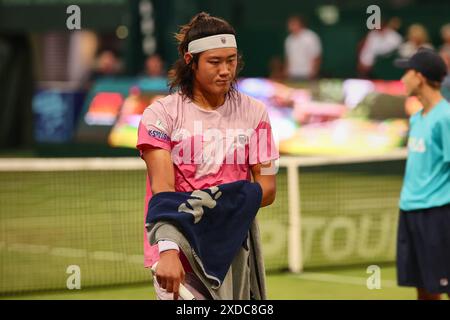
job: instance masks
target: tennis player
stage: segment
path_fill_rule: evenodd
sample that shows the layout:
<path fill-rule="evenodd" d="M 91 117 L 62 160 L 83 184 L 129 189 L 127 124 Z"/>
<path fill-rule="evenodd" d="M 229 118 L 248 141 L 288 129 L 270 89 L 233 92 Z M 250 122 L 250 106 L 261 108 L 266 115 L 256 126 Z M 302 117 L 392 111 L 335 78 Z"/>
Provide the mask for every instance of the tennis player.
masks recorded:
<path fill-rule="evenodd" d="M 410 118 L 410 128 L 408 144 L 408 156 L 403 186 L 400 201 L 400 213 L 398 231 L 397 254 L 397 272 L 399 285 L 417 287 L 418 299 L 440 299 L 440 293 L 450 293 L 450 112 L 450 105 L 441 95 L 440 86 L 447 72 L 446 65 L 440 56 L 432 50 L 422 49 L 409 59 L 396 60 L 395 65 L 406 70 L 402 80 L 409 96 L 417 96 L 424 107 Z"/>
<path fill-rule="evenodd" d="M 253 180 L 261 185 L 263 194 L 260 207 L 268 206 L 274 201 L 276 192 L 274 162 L 279 156 L 274 143 L 267 111 L 263 103 L 237 91 L 236 86 L 236 77 L 242 65 L 241 58 L 238 52 L 235 31 L 228 22 L 205 13 L 199 13 L 187 24 L 181 27 L 177 36 L 179 57 L 169 74 L 171 94 L 153 103 L 144 111 L 139 127 L 137 147 L 146 163 L 148 171 L 146 204 L 154 193 L 170 191 L 188 192 L 238 180 Z M 211 299 L 207 289 L 194 273 L 185 256 L 176 243 L 169 240 L 159 241 L 157 246 L 150 247 L 145 236 L 145 265 L 149 267 L 158 262 L 154 284 L 158 299 L 178 299 L 180 282 L 195 295 L 195 299 Z M 233 278 L 233 291 L 236 297 L 252 298 L 250 292 L 243 292 L 249 287 L 248 278 L 237 279 Z"/>

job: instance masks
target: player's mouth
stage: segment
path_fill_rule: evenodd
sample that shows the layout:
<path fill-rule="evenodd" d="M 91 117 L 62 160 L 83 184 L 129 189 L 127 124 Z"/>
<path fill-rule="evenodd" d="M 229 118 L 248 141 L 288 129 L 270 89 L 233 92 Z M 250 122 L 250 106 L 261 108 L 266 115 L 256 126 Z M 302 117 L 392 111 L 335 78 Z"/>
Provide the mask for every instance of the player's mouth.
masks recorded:
<path fill-rule="evenodd" d="M 216 81 L 216 84 L 220 86 L 225 86 L 229 85 L 230 81 L 231 80 L 220 80 Z"/>

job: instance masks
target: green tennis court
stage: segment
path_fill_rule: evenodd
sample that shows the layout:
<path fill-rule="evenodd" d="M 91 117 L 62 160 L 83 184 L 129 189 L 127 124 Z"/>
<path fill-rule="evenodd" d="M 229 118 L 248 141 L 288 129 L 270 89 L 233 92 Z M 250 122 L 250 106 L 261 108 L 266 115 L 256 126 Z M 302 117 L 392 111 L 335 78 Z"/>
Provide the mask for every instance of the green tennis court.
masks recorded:
<path fill-rule="evenodd" d="M 380 299 L 384 300 L 397 299 L 415 299 L 415 289 L 401 288 L 396 285 L 395 278 L 395 268 L 391 265 L 381 266 L 381 289 L 367 289 L 366 280 L 370 276 L 363 267 L 358 267 L 310 271 L 298 275 L 283 273 L 269 275 L 267 279 L 268 297 L 275 300 L 282 299 L 292 300 L 303 299 L 312 299 L 375 300 Z M 152 300 L 156 298 L 149 279 L 148 284 L 91 289 L 71 290 L 30 294 L 4 298 L 7 299 L 112 299 L 129 300 L 127 299 Z"/>
<path fill-rule="evenodd" d="M 0 165 L 0 296 L 26 298 L 78 298 L 151 299 L 155 297 L 148 284 L 150 276 L 143 266 L 143 227 L 144 213 L 145 171 L 141 159 L 82 159 L 78 160 L 50 159 L 30 159 L 14 160 L 2 159 Z M 275 299 L 394 299 L 413 298 L 413 291 L 396 288 L 393 268 L 397 218 L 397 201 L 402 179 L 404 160 L 398 158 L 331 162 L 323 163 L 307 159 L 306 164 L 296 164 L 292 172 L 290 163 L 281 166 L 278 175 L 277 199 L 273 205 L 263 209 L 258 213 L 268 280 L 269 297 Z M 384 269 L 382 279 L 388 282 L 379 290 L 368 290 L 365 284 L 367 265 L 392 264 Z M 68 293 L 66 286 L 70 265 L 81 269 L 81 293 Z M 291 273 L 297 266 L 306 272 L 299 274 Z M 299 207 L 290 205 L 296 196 Z M 292 184 L 292 175 L 296 175 L 297 184 Z M 301 221 L 297 226 L 293 218 Z"/>

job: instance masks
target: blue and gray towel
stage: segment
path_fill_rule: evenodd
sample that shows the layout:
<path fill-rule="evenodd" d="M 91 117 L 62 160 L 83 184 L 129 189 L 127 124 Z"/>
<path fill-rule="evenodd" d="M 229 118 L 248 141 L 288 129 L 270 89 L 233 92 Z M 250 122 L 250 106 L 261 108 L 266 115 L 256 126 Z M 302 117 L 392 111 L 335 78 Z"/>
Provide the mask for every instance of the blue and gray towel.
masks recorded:
<path fill-rule="evenodd" d="M 259 184 L 244 180 L 223 184 L 206 189 L 189 192 L 162 192 L 153 196 L 149 203 L 146 220 L 147 225 L 153 224 L 159 221 L 169 221 L 178 228 L 188 241 L 202 264 L 206 276 L 215 279 L 222 283 L 234 258 L 246 239 L 251 225 L 259 209 L 262 197 L 262 191 Z"/>

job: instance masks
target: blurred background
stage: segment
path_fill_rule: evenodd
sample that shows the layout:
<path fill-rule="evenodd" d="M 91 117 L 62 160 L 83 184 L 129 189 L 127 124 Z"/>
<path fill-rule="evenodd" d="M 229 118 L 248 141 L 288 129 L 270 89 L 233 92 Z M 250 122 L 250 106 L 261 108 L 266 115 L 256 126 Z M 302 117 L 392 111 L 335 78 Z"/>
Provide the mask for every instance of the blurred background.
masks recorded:
<path fill-rule="evenodd" d="M 409 116 L 422 107 L 417 99 L 406 96 L 400 79 L 403 73 L 392 66 L 394 58 L 411 56 L 421 47 L 435 48 L 450 66 L 450 3 L 436 0 L 394 0 L 376 1 L 380 9 L 379 29 L 368 30 L 368 20 L 374 11 L 366 12 L 373 0 L 302 1 L 232 0 L 104 0 L 100 1 L 0 0 L 0 296 L 25 298 L 153 298 L 149 272 L 143 268 L 142 253 L 145 169 L 136 149 L 137 127 L 143 110 L 155 99 L 168 94 L 167 72 L 178 56 L 173 34 L 195 14 L 202 11 L 224 18 L 234 26 L 245 65 L 237 83 L 240 90 L 265 102 L 281 154 L 277 200 L 271 207 L 262 209 L 259 215 L 269 278 L 269 297 L 275 299 L 393 299 L 414 298 L 414 291 L 396 287 L 394 264 L 398 198 L 402 181 Z M 75 294 L 66 289 L 66 267 L 79 264 L 83 275 L 83 289 Z M 369 290 L 366 286 L 366 268 L 374 263 L 385 269 L 382 290 Z M 68 30 L 73 18 L 70 4 L 80 8 L 80 29 Z M 447 76 L 441 89 L 445 97 L 450 100 L 450 80 Z"/>

